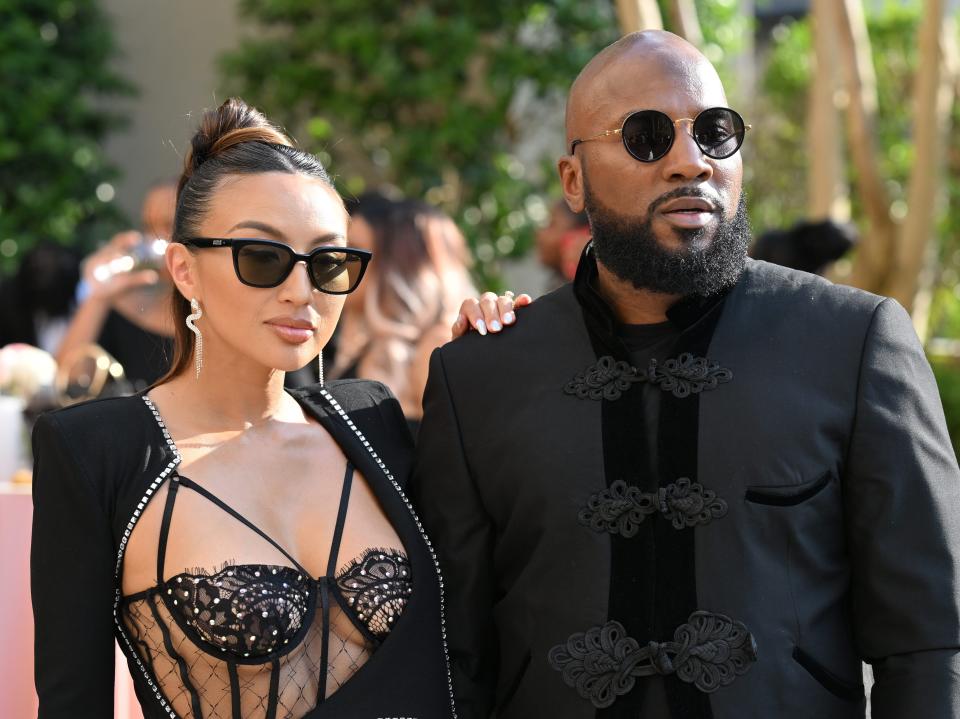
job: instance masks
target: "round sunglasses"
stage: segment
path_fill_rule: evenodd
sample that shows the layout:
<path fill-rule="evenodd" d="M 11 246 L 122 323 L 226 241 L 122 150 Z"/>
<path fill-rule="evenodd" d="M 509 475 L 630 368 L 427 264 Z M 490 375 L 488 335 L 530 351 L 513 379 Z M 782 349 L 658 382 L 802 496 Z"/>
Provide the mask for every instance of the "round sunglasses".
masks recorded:
<path fill-rule="evenodd" d="M 713 159 L 725 159 L 736 153 L 741 146 L 746 132 L 751 128 L 736 111 L 722 106 L 703 110 L 694 118 L 681 118 L 674 120 L 664 113 L 656 110 L 641 110 L 633 112 L 625 118 L 620 128 L 606 131 L 591 137 L 575 140 L 571 143 L 570 154 L 573 154 L 577 145 L 612 135 L 620 135 L 625 148 L 630 155 L 641 162 L 654 162 L 664 157 L 670 151 L 675 139 L 677 125 L 689 123 L 689 132 L 704 155 Z"/>
<path fill-rule="evenodd" d="M 180 241 L 187 247 L 202 248 L 231 247 L 235 272 L 241 283 L 255 288 L 270 288 L 278 286 L 285 281 L 297 263 L 303 261 L 306 265 L 311 282 L 316 289 L 326 294 L 343 295 L 352 292 L 359 284 L 372 257 L 372 252 L 355 248 L 325 246 L 317 248 L 306 254 L 295 253 L 288 245 L 270 240 L 253 238 L 214 238 L 190 237 Z"/>

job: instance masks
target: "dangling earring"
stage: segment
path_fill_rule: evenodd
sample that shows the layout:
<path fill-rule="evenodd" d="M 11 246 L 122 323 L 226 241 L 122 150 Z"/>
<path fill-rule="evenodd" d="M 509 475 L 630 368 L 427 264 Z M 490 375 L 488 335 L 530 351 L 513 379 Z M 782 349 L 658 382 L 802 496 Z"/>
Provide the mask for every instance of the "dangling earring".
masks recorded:
<path fill-rule="evenodd" d="M 200 329 L 196 326 L 195 322 L 202 317 L 203 313 L 199 303 L 195 297 L 189 301 L 192 313 L 185 318 L 185 324 L 196 336 L 194 355 L 195 361 L 195 371 L 196 379 L 199 379 L 203 361 L 203 338 Z"/>
<path fill-rule="evenodd" d="M 319 381 L 320 386 L 323 387 L 324 385 L 324 371 L 322 350 L 321 350 L 318 357 Z"/>

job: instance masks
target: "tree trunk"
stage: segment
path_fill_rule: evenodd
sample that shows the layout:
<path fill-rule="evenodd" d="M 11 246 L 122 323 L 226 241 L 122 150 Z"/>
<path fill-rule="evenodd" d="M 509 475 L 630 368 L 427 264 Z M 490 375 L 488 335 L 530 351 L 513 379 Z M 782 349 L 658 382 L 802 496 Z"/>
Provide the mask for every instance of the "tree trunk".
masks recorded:
<path fill-rule="evenodd" d="M 909 311 L 913 311 L 915 324 L 921 337 L 926 334 L 930 289 L 933 283 L 934 268 L 930 260 L 935 257 L 936 244 L 929 242 L 934 235 L 938 211 L 942 209 L 945 149 L 944 145 L 954 93 L 957 48 L 956 25 L 952 18 L 944 18 L 945 0 L 928 0 L 918 32 L 918 62 L 914 85 L 913 106 L 914 118 L 912 134 L 915 154 L 907 190 L 908 213 L 903 225 L 888 292 Z"/>
<path fill-rule="evenodd" d="M 696 47 L 703 48 L 703 36 L 696 9 L 693 0 L 670 0 L 668 8 L 672 25 L 675 32 Z"/>
<path fill-rule="evenodd" d="M 850 210 L 848 190 L 844 175 L 844 161 L 842 151 L 842 133 L 836 100 L 838 85 L 836 77 L 837 49 L 836 33 L 830 4 L 836 0 L 812 0 L 811 12 L 814 52 L 814 69 L 808 97 L 807 147 L 816 149 L 810 153 L 810 164 L 807 177 L 808 219 L 815 221 L 830 219 L 841 222 L 850 221 Z"/>
<path fill-rule="evenodd" d="M 616 0 L 616 10 L 622 33 L 627 34 L 637 31 L 649 29 L 663 29 L 662 17 L 656 0 Z"/>
<path fill-rule="evenodd" d="M 875 292 L 883 291 L 894 256 L 894 248 L 897 228 L 890 214 L 890 201 L 879 170 L 875 121 L 877 106 L 876 82 L 866 24 L 860 0 L 834 0 L 828 3 L 833 10 L 833 17 L 837 31 L 838 58 L 849 100 L 846 116 L 848 141 L 856 173 L 856 185 L 869 224 L 859 243 L 851 284 Z"/>

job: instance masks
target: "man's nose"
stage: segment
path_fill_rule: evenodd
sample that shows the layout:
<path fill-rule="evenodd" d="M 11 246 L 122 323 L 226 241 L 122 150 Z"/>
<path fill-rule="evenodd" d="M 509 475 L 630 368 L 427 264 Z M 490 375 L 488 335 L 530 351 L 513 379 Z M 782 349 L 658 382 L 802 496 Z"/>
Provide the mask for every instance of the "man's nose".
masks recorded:
<path fill-rule="evenodd" d="M 665 179 L 672 182 L 707 181 L 712 177 L 713 167 L 693 137 L 693 120 L 682 118 L 675 122 L 675 139 L 669 151 L 663 160 L 662 171 Z"/>

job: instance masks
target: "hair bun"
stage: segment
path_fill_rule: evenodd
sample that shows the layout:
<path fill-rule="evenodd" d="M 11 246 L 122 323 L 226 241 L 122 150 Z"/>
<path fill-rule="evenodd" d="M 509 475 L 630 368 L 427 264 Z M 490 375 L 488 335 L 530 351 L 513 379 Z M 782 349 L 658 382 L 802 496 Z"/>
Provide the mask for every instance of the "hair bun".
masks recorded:
<path fill-rule="evenodd" d="M 292 141 L 257 109 L 246 104 L 242 99 L 233 97 L 226 100 L 217 109 L 204 112 L 198 129 L 191 141 L 191 146 L 185 158 L 184 169 L 179 185 L 180 190 L 200 166 L 205 162 L 225 152 L 236 145 L 247 142 L 261 142 L 277 145 L 293 146 Z"/>

